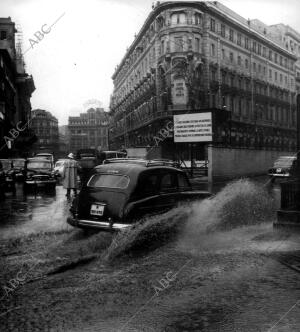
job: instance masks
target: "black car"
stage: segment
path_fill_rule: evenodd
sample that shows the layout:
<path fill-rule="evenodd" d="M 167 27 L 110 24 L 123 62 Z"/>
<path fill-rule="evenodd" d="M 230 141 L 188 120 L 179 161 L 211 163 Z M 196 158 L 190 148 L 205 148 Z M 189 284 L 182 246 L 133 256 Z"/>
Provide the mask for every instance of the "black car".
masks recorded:
<path fill-rule="evenodd" d="M 3 166 L 1 160 L 0 161 L 0 199 L 6 198 L 5 197 L 5 189 L 6 185 L 5 172 L 3 168 Z"/>
<path fill-rule="evenodd" d="M 268 175 L 277 178 L 288 178 L 296 175 L 297 167 L 297 157 L 295 156 L 280 156 L 274 163 L 273 167 L 268 170 Z"/>
<path fill-rule="evenodd" d="M 2 168 L 4 172 L 5 176 L 5 191 L 10 191 L 14 192 L 16 191 L 15 184 L 15 173 L 13 169 L 13 164 L 11 159 L 1 159 Z"/>
<path fill-rule="evenodd" d="M 179 202 L 203 198 L 209 196 L 209 192 L 193 190 L 185 173 L 177 168 L 166 166 L 164 162 L 156 161 L 118 159 L 109 161 L 104 165 L 97 166 L 94 170 L 86 184 L 82 187 L 78 197 L 75 198 L 70 209 L 72 216 L 67 219 L 68 223 L 76 227 L 87 227 L 112 230 L 125 228 L 130 226 L 143 216 L 166 211 L 176 206 Z"/>
<path fill-rule="evenodd" d="M 22 181 L 24 180 L 25 168 L 26 160 L 23 158 L 14 158 L 16 159 L 12 159 L 13 168 L 14 176 L 17 182 L 18 181 Z"/>
<path fill-rule="evenodd" d="M 26 163 L 25 172 L 25 189 L 41 187 L 50 190 L 54 190 L 56 185 L 56 177 L 53 168 L 53 164 L 51 160 L 39 158 L 29 158 Z"/>

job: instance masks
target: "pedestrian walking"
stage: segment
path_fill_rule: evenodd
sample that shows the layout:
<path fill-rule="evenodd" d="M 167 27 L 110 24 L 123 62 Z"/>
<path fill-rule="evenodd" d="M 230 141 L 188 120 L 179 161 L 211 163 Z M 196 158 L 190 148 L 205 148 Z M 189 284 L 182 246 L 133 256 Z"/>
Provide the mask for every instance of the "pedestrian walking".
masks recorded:
<path fill-rule="evenodd" d="M 75 154 L 71 153 L 68 156 L 68 160 L 65 162 L 63 172 L 63 187 L 68 190 L 66 195 L 69 199 L 71 193 L 71 189 L 73 189 L 75 197 L 77 195 L 77 191 L 78 185 L 77 181 L 78 167 L 78 162 L 74 159 L 74 155 Z"/>

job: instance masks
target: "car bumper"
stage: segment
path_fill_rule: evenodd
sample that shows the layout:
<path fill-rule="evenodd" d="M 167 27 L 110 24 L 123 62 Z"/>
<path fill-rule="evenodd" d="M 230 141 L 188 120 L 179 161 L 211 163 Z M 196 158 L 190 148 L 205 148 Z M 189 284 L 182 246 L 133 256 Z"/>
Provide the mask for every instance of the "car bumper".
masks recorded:
<path fill-rule="evenodd" d="M 67 221 L 71 226 L 82 228 L 92 228 L 106 230 L 119 230 L 131 227 L 133 225 L 131 224 L 111 223 L 112 222 L 104 221 L 99 221 L 84 219 L 80 219 L 69 217 L 68 216 Z"/>
<path fill-rule="evenodd" d="M 26 179 L 25 184 L 31 186 L 33 185 L 37 186 L 41 186 L 56 185 L 56 180 L 54 179 L 52 180 L 27 180 Z"/>
<path fill-rule="evenodd" d="M 290 174 L 286 174 L 274 173 L 270 173 L 267 175 L 274 177 L 290 177 Z"/>

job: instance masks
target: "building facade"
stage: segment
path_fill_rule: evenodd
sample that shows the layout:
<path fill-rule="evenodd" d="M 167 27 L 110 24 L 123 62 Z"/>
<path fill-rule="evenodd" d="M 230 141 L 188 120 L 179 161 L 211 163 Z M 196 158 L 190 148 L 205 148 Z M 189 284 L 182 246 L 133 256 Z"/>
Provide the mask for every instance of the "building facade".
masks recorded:
<path fill-rule="evenodd" d="M 50 112 L 41 109 L 37 109 L 32 111 L 31 129 L 34 131 L 38 139 L 36 143 L 32 146 L 32 151 L 36 153 L 41 152 L 47 152 L 52 153 L 57 156 L 59 149 L 59 139 L 58 126 L 58 122 L 57 118 L 53 116 Z"/>
<path fill-rule="evenodd" d="M 0 134 L 1 146 L 0 155 L 3 157 L 21 155 L 29 150 L 30 145 L 34 142 L 36 138 L 33 132 L 29 129 L 28 122 L 30 121 L 31 109 L 30 99 L 35 88 L 32 76 L 28 75 L 25 70 L 25 66 L 22 54 L 21 45 L 15 42 L 15 35 L 17 31 L 15 27 L 15 23 L 10 18 L 0 18 Z"/>
<path fill-rule="evenodd" d="M 73 117 L 69 117 L 68 129 L 70 142 L 70 151 L 75 152 L 80 149 L 89 149 L 87 148 L 102 150 L 108 150 L 108 113 L 102 108 L 89 108 L 86 113 L 81 113 L 80 116 Z"/>
<path fill-rule="evenodd" d="M 113 75 L 114 89 L 111 99 L 110 112 L 112 123 L 110 130 L 110 142 L 117 149 L 123 144 L 127 147 L 149 146 L 151 150 L 157 147 L 154 138 L 173 121 L 173 115 L 179 112 L 183 114 L 203 110 L 215 110 L 221 115 L 213 133 L 212 148 L 245 149 L 271 151 L 270 158 L 265 161 L 263 167 L 279 153 L 296 151 L 296 77 L 297 55 L 274 35 L 273 30 L 256 20 L 250 21 L 243 18 L 218 2 L 185 2 L 177 1 L 158 4 L 152 11 Z M 189 145 L 184 143 L 174 144 L 173 134 L 168 130 L 168 135 L 159 143 L 159 153 L 161 157 L 186 159 L 189 152 Z M 195 143 L 194 152 L 199 159 L 208 158 L 208 144 Z"/>

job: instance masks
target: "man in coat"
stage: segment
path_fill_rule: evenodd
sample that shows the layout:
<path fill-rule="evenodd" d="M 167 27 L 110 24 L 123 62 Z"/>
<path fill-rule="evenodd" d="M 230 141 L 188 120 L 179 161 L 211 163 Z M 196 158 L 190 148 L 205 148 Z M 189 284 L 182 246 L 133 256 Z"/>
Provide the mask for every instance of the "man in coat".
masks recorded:
<path fill-rule="evenodd" d="M 78 184 L 77 182 L 78 164 L 76 160 L 74 160 L 74 156 L 71 152 L 68 156 L 68 160 L 64 163 L 64 167 L 62 176 L 63 178 L 63 187 L 68 190 L 66 195 L 69 199 L 72 188 L 74 190 L 74 194 L 76 197 L 77 193 Z"/>

